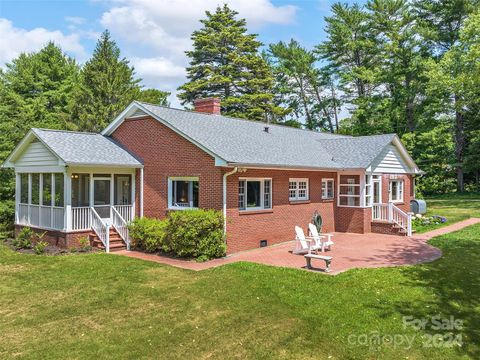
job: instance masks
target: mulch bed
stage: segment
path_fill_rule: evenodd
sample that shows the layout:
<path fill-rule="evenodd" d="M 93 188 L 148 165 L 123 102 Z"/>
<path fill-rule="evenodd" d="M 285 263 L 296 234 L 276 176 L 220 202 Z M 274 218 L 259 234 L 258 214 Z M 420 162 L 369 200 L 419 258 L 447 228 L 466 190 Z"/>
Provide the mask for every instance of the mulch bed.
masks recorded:
<path fill-rule="evenodd" d="M 73 249 L 66 249 L 58 247 L 54 245 L 49 245 L 45 249 L 44 253 L 40 255 L 46 255 L 55 256 L 59 255 L 78 254 L 101 252 L 101 250 L 97 248 L 91 247 L 80 249 L 75 248 Z M 36 254 L 32 248 L 26 249 L 18 249 L 13 246 L 13 239 L 8 239 L 4 242 L 12 249 L 20 253 L 27 254 Z"/>

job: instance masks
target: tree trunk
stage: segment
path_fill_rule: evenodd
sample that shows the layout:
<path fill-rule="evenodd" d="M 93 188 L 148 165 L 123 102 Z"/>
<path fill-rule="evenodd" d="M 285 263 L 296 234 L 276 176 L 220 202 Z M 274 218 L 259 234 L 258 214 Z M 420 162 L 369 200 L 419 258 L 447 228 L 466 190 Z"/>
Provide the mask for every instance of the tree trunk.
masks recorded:
<path fill-rule="evenodd" d="M 335 89 L 333 83 L 331 84 L 331 88 L 333 107 L 334 115 L 336 132 L 338 133 L 339 129 L 339 124 L 337 110 L 337 106 Z"/>
<path fill-rule="evenodd" d="M 480 193 L 480 170 L 477 169 L 476 174 L 476 188 L 478 193 Z"/>
<path fill-rule="evenodd" d="M 405 77 L 407 97 L 406 106 L 405 112 L 406 110 L 406 116 L 407 128 L 409 132 L 414 132 L 415 128 L 414 115 L 414 97 L 411 96 L 410 91 L 411 91 L 410 87 L 411 79 L 409 75 L 409 74 Z"/>
<path fill-rule="evenodd" d="M 457 184 L 457 192 L 464 192 L 464 175 L 463 162 L 465 146 L 464 121 L 464 117 L 461 111 L 459 103 L 459 97 L 456 93 L 454 96 L 455 108 L 455 148 L 456 162 Z"/>
<path fill-rule="evenodd" d="M 322 109 L 324 113 L 324 115 L 327 119 L 329 128 L 330 133 L 334 133 L 333 125 L 331 117 L 326 108 L 324 104 L 323 105 L 323 100 L 319 91 L 318 87 L 315 85 L 313 86 L 315 93 L 316 97 L 319 104 L 322 104 Z"/>

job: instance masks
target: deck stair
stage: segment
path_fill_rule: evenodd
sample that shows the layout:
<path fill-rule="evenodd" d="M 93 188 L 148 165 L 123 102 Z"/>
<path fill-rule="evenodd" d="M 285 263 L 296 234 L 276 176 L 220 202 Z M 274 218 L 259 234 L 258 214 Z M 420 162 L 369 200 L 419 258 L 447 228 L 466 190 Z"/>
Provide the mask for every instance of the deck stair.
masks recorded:
<path fill-rule="evenodd" d="M 126 244 L 115 229 L 114 227 L 110 227 L 109 231 L 110 251 L 115 251 L 126 250 Z M 105 247 L 100 239 L 94 231 L 89 234 L 89 238 L 91 246 L 105 251 Z"/>

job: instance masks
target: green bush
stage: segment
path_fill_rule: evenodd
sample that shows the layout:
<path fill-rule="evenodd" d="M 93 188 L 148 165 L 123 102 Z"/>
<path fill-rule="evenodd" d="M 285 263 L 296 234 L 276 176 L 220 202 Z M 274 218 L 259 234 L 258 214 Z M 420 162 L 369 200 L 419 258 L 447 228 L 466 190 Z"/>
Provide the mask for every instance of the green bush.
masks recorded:
<path fill-rule="evenodd" d="M 177 256 L 184 257 L 193 257 L 201 261 L 213 258 L 224 256 L 226 251 L 226 247 L 223 234 L 223 216 L 221 212 L 213 210 L 194 209 L 196 210 L 189 210 L 170 212 L 166 229 L 166 241 L 168 249 Z"/>
<path fill-rule="evenodd" d="M 0 202 L 0 230 L 1 236 L 6 238 L 9 237 L 13 237 L 14 223 L 15 205 L 13 200 L 5 200 Z"/>
<path fill-rule="evenodd" d="M 79 248 L 78 250 L 82 252 L 87 252 L 91 250 L 90 240 L 86 237 L 83 237 L 79 239 Z"/>
<path fill-rule="evenodd" d="M 17 236 L 12 243 L 15 248 L 20 249 L 28 249 L 32 247 L 32 239 L 34 238 L 35 234 L 35 233 L 32 229 L 28 227 L 24 227 L 18 234 Z"/>
<path fill-rule="evenodd" d="M 154 218 L 142 217 L 144 218 L 137 218 L 129 224 L 129 233 L 131 240 L 131 246 L 135 249 L 139 249 L 148 252 L 164 251 L 168 253 L 169 249 L 165 245 L 165 230 L 168 220 L 161 220 Z"/>
<path fill-rule="evenodd" d="M 34 252 L 38 255 L 42 254 L 44 253 L 46 248 L 49 244 L 46 242 L 42 241 L 38 241 L 33 247 Z"/>

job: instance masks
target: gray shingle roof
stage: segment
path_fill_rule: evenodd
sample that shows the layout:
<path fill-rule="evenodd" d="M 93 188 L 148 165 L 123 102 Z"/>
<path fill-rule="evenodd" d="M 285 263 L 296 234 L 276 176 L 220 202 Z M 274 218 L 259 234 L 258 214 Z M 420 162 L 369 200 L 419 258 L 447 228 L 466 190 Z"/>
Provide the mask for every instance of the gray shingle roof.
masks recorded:
<path fill-rule="evenodd" d="M 285 167 L 318 168 L 329 169 L 348 168 L 352 169 L 367 168 L 371 162 L 393 139 L 395 135 L 389 135 L 354 137 L 312 131 L 277 125 L 269 125 L 269 133 L 264 131 L 266 123 L 222 116 L 175 109 L 139 102 L 135 102 L 141 107 L 167 123 L 180 133 L 194 141 L 229 163 L 233 163 Z"/>
<path fill-rule="evenodd" d="M 97 133 L 76 132 L 55 130 L 50 130 L 34 128 L 32 130 L 37 137 L 43 142 L 58 156 L 67 164 L 76 165 L 74 164 L 91 165 L 125 166 L 132 167 L 141 167 L 142 165 L 137 159 L 109 138 Z"/>

